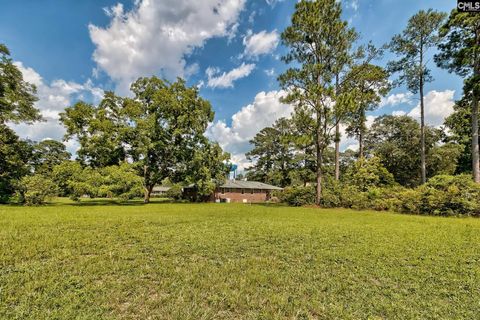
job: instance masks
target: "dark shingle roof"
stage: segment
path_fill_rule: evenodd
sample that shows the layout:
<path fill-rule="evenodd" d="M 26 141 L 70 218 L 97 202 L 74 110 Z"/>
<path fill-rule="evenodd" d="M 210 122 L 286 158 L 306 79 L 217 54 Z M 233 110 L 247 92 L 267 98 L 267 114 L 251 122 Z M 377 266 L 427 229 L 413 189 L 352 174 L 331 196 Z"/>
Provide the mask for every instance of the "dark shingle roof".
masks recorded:
<path fill-rule="evenodd" d="M 260 182 L 250 181 L 229 180 L 224 184 L 219 187 L 222 188 L 243 189 L 254 189 L 273 190 L 284 190 L 281 188 Z"/>

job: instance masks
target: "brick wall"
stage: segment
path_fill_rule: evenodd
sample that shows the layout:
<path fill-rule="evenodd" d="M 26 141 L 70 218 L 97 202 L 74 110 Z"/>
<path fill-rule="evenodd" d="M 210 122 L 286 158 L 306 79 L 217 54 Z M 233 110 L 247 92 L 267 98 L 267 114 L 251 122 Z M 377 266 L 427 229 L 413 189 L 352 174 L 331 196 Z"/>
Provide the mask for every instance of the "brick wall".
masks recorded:
<path fill-rule="evenodd" d="M 224 191 L 224 193 L 217 189 L 215 193 L 215 199 L 230 199 L 230 202 L 238 202 L 242 203 L 245 199 L 249 202 L 255 203 L 267 201 L 270 192 L 265 190 L 255 190 L 252 195 L 251 190 L 245 189 L 243 195 L 241 189 L 233 189 Z"/>

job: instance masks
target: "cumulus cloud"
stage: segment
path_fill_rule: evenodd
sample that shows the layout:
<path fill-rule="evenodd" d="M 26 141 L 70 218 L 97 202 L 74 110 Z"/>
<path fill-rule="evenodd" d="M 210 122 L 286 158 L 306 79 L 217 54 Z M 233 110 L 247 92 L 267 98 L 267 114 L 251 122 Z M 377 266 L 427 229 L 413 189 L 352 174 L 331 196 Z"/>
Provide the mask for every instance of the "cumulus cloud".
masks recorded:
<path fill-rule="evenodd" d="M 245 49 L 243 56 L 245 56 L 253 58 L 262 55 L 270 53 L 274 51 L 278 45 L 279 39 L 279 35 L 276 30 L 269 32 L 265 31 L 265 30 L 255 34 L 250 30 L 249 30 L 243 40 L 243 42 Z"/>
<path fill-rule="evenodd" d="M 243 63 L 240 67 L 233 69 L 227 73 L 227 72 L 220 73 L 221 71 L 217 68 L 213 68 L 211 67 L 207 68 L 206 72 L 208 79 L 207 86 L 213 88 L 232 88 L 234 81 L 248 76 L 255 68 L 255 64 L 247 64 Z"/>
<path fill-rule="evenodd" d="M 397 111 L 393 111 L 392 114 L 394 116 L 403 116 L 407 114 L 405 111 L 401 110 L 395 110 Z"/>
<path fill-rule="evenodd" d="M 451 90 L 441 91 L 432 90 L 425 97 L 425 122 L 430 125 L 435 126 L 439 126 L 443 124 L 445 118 L 452 114 L 454 110 L 453 107 L 455 103 L 454 100 L 454 95 L 455 91 Z M 420 119 L 420 102 L 416 107 L 407 114 L 413 118 Z"/>
<path fill-rule="evenodd" d="M 231 126 L 228 126 L 225 121 L 218 121 L 210 125 L 207 131 L 207 136 L 211 139 L 218 142 L 223 149 L 232 154 L 232 159 L 241 169 L 248 167 L 249 163 L 245 157 L 245 153 L 251 149 L 249 142 L 259 131 L 266 127 L 270 126 L 278 119 L 284 117 L 290 117 L 294 107 L 280 102 L 279 99 L 285 96 L 286 92 L 282 90 L 278 91 L 264 92 L 258 93 L 252 103 L 244 107 L 232 116 Z"/>
<path fill-rule="evenodd" d="M 12 123 L 11 127 L 23 138 L 27 138 L 36 141 L 40 141 L 46 139 L 51 139 L 62 140 L 65 130 L 59 122 L 59 113 L 72 104 L 78 99 L 83 99 L 97 103 L 103 98 L 103 89 L 95 87 L 90 79 L 81 84 L 75 82 L 59 79 L 48 83 L 32 68 L 24 66 L 22 62 L 15 62 L 15 64 L 23 74 L 24 80 L 36 86 L 37 90 L 37 96 L 39 100 L 35 103 L 35 107 L 39 109 L 45 121 L 36 123 L 32 125 L 20 124 L 16 125 Z M 78 146 L 73 142 L 65 143 L 71 152 L 75 152 Z"/>
<path fill-rule="evenodd" d="M 388 97 L 382 98 L 382 99 L 379 105 L 380 108 L 389 106 L 393 106 L 401 104 L 412 104 L 412 100 L 413 94 L 409 92 L 405 93 L 400 93 L 389 95 Z"/>
<path fill-rule="evenodd" d="M 96 47 L 93 57 L 99 68 L 106 72 L 117 84 L 117 89 L 120 93 L 127 94 L 130 83 L 139 76 L 146 76 L 157 74 L 170 78 L 178 76 L 184 76 L 188 67 L 185 58 L 196 48 L 202 47 L 206 40 L 215 37 L 232 37 L 238 27 L 237 22 L 239 14 L 244 8 L 245 0 L 137 0 L 132 10 L 126 12 L 122 4 L 118 4 L 106 10 L 111 20 L 109 25 L 105 28 L 89 24 L 90 38 Z"/>

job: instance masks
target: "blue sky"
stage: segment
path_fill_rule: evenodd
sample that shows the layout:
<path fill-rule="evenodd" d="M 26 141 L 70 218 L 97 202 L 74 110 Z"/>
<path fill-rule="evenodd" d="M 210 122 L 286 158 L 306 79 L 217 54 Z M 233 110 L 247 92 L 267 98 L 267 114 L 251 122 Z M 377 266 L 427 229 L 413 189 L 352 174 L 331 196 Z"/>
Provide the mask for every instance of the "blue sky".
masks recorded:
<path fill-rule="evenodd" d="M 14 127 L 21 136 L 37 140 L 48 138 L 61 139 L 64 130 L 58 123 L 58 112 L 80 99 L 96 102 L 101 98 L 102 90 L 114 90 L 120 94 L 128 94 L 128 87 L 132 80 L 140 76 L 156 75 L 172 79 L 177 76 L 184 76 L 190 85 L 199 85 L 202 96 L 210 100 L 216 113 L 216 119 L 207 134 L 233 155 L 233 159 L 241 165 L 247 164 L 243 155 L 249 148 L 248 141 L 263 127 L 269 125 L 279 117 L 288 115 L 292 108 L 277 102 L 282 93 L 275 78 L 287 67 L 278 59 L 285 51 L 279 41 L 279 35 L 289 23 L 296 1 L 292 0 L 127 0 L 121 1 L 93 0 L 75 1 L 71 0 L 15 1 L 0 0 L 0 41 L 10 48 L 12 56 L 28 81 L 35 83 L 39 89 L 38 105 L 48 121 L 32 126 L 20 125 Z M 448 12 L 456 6 L 455 0 L 344 0 L 342 4 L 345 19 L 361 33 L 363 43 L 371 40 L 378 45 L 386 43 L 395 34 L 401 32 L 410 16 L 419 10 L 431 8 Z M 450 113 L 453 101 L 461 95 L 462 80 L 435 67 L 432 60 L 431 64 L 435 81 L 427 86 L 427 121 L 433 125 L 440 125 L 444 117 Z M 396 88 L 382 103 L 381 107 L 370 115 L 370 122 L 377 115 L 388 113 L 416 115 L 417 101 L 403 88 Z M 355 148 L 355 140 L 344 138 L 342 148 Z M 78 147 L 73 140 L 67 143 L 72 152 Z M 384 64 L 391 56 L 387 55 L 379 64 Z"/>

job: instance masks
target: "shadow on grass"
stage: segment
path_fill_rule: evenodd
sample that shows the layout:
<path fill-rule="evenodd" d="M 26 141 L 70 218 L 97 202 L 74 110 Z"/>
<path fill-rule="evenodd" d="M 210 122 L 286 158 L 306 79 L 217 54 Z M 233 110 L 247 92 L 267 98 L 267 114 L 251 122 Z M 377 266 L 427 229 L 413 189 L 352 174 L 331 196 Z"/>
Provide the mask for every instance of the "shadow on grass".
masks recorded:
<path fill-rule="evenodd" d="M 126 201 L 117 199 L 109 199 L 98 198 L 94 199 L 82 199 L 76 202 L 71 200 L 61 201 L 54 201 L 47 204 L 53 206 L 76 206 L 80 207 L 87 206 L 144 206 L 149 204 L 174 203 L 169 199 L 151 199 L 149 203 L 144 203 L 143 199 L 138 199 L 130 200 Z"/>

